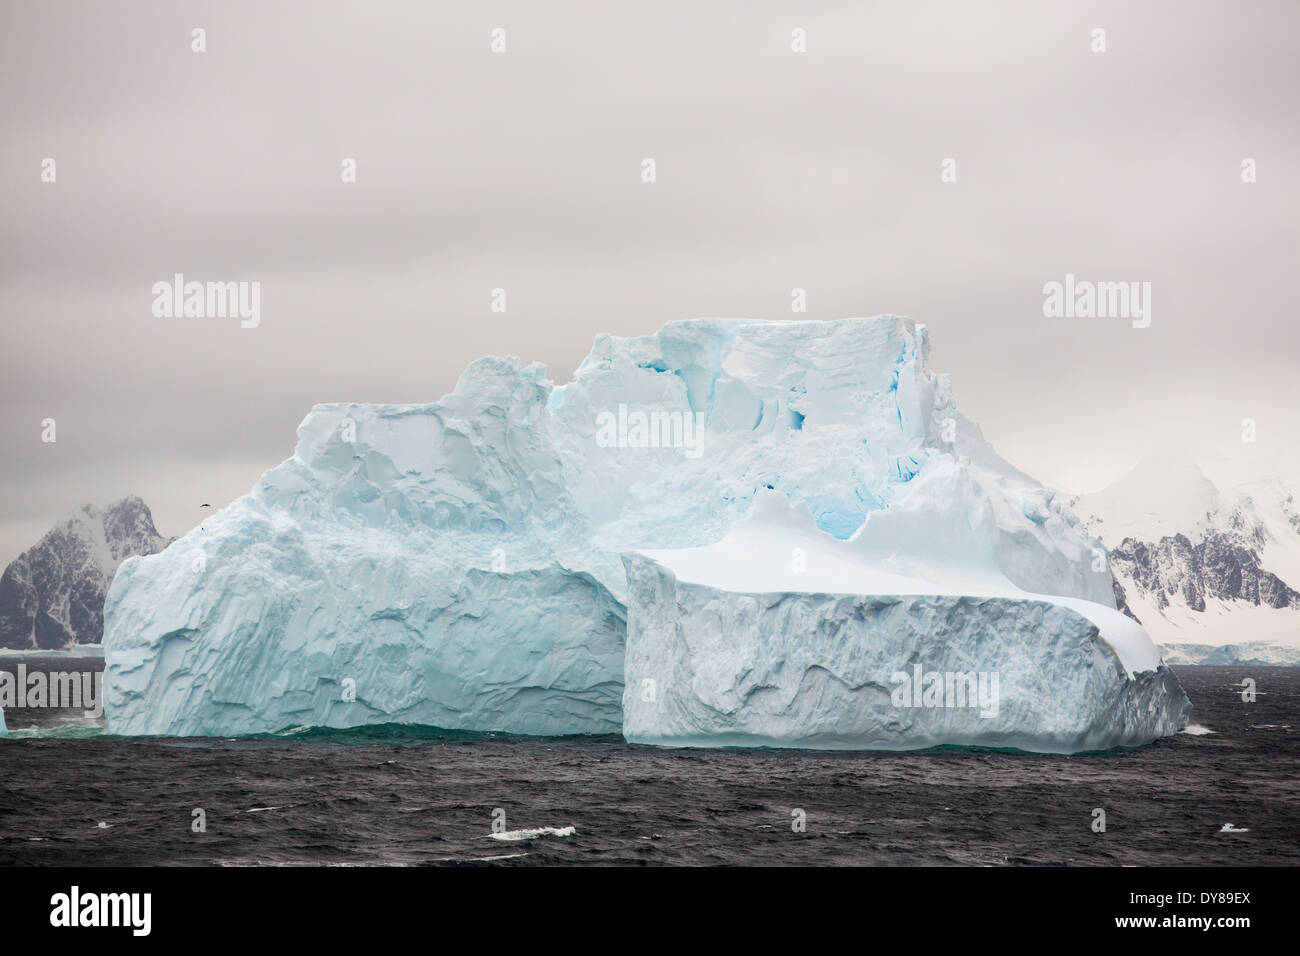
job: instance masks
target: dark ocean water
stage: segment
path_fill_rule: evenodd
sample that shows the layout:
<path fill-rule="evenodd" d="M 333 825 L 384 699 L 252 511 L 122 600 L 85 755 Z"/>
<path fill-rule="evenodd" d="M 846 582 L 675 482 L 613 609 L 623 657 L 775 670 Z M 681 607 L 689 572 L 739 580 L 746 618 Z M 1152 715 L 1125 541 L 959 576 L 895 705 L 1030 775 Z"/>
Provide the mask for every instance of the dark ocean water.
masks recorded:
<path fill-rule="evenodd" d="M 750 750 L 670 750 L 626 745 L 619 737 L 525 738 L 388 727 L 246 739 L 115 739 L 46 711 L 9 712 L 10 729 L 64 723 L 56 737 L 18 734 L 0 741 L 0 865 L 469 864 L 629 864 L 1286 865 L 1300 863 L 1300 668 L 1183 667 L 1176 671 L 1194 704 L 1192 732 L 1132 750 L 1067 757 L 953 749 L 901 754 Z M 500 808 L 508 832 L 551 827 L 562 833 L 493 835 L 493 811 Z M 1245 704 L 1239 684 L 1245 676 L 1257 681 L 1258 698 Z M 1106 811 L 1106 832 L 1093 832 L 1094 807 Z M 195 808 L 204 810 L 207 832 L 192 832 Z M 791 829 L 796 809 L 806 814 L 806 832 Z M 1220 833 L 1225 822 L 1248 831 Z"/>

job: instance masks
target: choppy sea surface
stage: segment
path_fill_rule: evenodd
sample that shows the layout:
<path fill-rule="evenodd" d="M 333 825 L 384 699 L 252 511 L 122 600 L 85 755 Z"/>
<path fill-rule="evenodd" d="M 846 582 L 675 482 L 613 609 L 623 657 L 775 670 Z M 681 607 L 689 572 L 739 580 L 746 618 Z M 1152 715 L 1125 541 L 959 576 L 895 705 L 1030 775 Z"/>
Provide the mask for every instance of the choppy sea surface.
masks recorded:
<path fill-rule="evenodd" d="M 958 748 L 905 753 L 661 749 L 628 745 L 619 737 L 530 738 L 386 726 L 347 731 L 300 730 L 258 738 L 122 738 L 105 735 L 96 720 L 45 710 L 9 710 L 10 737 L 0 739 L 0 865 L 564 865 L 568 864 L 841 865 L 1290 865 L 1300 861 L 1300 668 L 1180 667 L 1175 670 L 1194 705 L 1190 730 L 1138 749 L 1066 757 Z M 1241 699 L 1245 678 L 1256 681 L 1255 701 Z"/>

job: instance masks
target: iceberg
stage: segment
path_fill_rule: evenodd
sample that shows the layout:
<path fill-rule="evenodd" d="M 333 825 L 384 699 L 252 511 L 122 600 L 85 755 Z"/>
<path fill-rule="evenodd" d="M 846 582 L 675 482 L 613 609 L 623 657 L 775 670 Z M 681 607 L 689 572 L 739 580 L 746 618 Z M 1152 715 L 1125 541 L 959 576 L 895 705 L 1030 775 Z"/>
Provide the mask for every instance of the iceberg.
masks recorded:
<path fill-rule="evenodd" d="M 599 336 L 568 384 L 552 383 L 543 366 L 508 358 L 478 359 L 440 402 L 408 405 L 340 403 L 315 406 L 300 425 L 294 456 L 265 473 L 252 490 L 158 554 L 130 558 L 118 569 L 105 603 L 105 693 L 108 730 L 126 734 L 248 734 L 306 725 L 338 727 L 397 722 L 529 734 L 618 733 L 652 743 L 896 747 L 975 742 L 1053 750 L 1143 742 L 1182 726 L 1187 700 L 1142 630 L 1117 613 L 1105 554 L 1055 495 L 1002 460 L 954 405 L 949 378 L 930 369 L 928 330 L 903 317 L 881 316 L 828 322 L 688 319 L 640 337 Z M 1000 718 L 969 726 L 967 716 L 920 707 L 900 716 L 882 710 L 875 685 L 916 663 L 1000 674 Z M 796 548 L 809 560 L 797 582 L 785 579 Z M 1051 701 L 1036 700 L 1020 676 L 1033 675 Z M 654 703 L 643 700 L 646 679 L 659 689 Z M 760 679 L 754 654 L 771 673 Z"/>

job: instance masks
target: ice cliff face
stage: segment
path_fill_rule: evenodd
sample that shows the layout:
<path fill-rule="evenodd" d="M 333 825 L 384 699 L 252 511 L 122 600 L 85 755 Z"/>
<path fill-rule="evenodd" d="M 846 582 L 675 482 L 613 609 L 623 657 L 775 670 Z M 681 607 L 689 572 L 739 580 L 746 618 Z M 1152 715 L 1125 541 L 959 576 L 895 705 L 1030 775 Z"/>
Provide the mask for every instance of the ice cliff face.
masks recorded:
<path fill-rule="evenodd" d="M 942 745 L 1005 747 L 1065 753 L 1140 744 L 1182 729 L 1189 709 L 1186 697 L 1140 627 L 1115 609 L 1078 598 L 1032 594 L 1019 589 L 978 554 L 988 540 L 980 526 L 982 492 L 950 461 L 934 461 L 892 511 L 874 513 L 848 542 L 827 541 L 781 501 L 762 500 L 722 541 L 702 548 L 630 553 L 624 735 L 632 742 L 685 746 L 755 745 L 839 748 L 906 749 Z M 908 541 L 914 522 L 898 518 L 923 501 L 933 531 L 946 522 L 943 551 Z"/>
<path fill-rule="evenodd" d="M 248 733 L 308 724 L 340 726 L 393 721 L 542 734 L 621 730 L 629 588 L 622 555 L 631 551 L 688 549 L 719 541 L 768 489 L 806 514 L 816 540 L 849 540 L 871 514 L 921 542 L 918 559 L 961 591 L 963 578 L 991 577 L 1029 593 L 1068 596 L 1114 610 L 1111 582 L 1097 546 L 1051 493 L 1001 461 L 954 406 L 947 377 L 930 372 L 925 328 L 888 316 L 832 322 L 767 323 L 740 319 L 672 322 L 653 335 L 628 339 L 600 336 L 570 383 L 557 388 L 538 364 L 522 367 L 515 359 L 482 359 L 468 367 L 452 394 L 428 405 L 322 405 L 300 424 L 295 456 L 265 474 L 254 489 L 158 556 L 127 561 L 117 575 L 106 601 L 106 692 L 109 730 L 125 733 Z M 911 484 L 927 472 L 960 475 L 974 503 L 959 544 L 943 539 L 964 524 L 932 519 Z"/>
<path fill-rule="evenodd" d="M 156 531 L 149 509 L 139 497 L 130 496 L 102 510 L 88 504 L 49 531 L 38 543 L 11 562 L 0 578 L 0 648 L 55 650 L 101 641 L 104 627 L 103 612 L 106 591 L 120 563 L 129 556 L 152 554 L 165 548 L 168 542 Z"/>

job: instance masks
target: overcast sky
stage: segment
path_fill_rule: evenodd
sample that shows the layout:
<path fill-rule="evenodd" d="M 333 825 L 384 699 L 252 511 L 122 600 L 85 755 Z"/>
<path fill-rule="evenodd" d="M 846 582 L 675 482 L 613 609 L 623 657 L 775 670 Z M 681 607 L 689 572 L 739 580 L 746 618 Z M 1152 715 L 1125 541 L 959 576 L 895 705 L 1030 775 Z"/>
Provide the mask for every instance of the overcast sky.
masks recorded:
<path fill-rule="evenodd" d="M 8 561 L 72 508 L 140 493 L 164 534 L 181 534 L 199 519 L 199 503 L 225 504 L 293 450 L 295 427 L 314 402 L 424 402 L 442 397 L 468 362 L 483 354 L 518 354 L 566 382 L 597 333 L 645 334 L 671 319 L 713 315 L 791 319 L 791 288 L 807 289 L 808 319 L 901 313 L 931 326 L 934 368 L 951 373 L 957 402 L 1008 460 L 1052 485 L 1085 492 L 1110 482 L 1150 450 L 1235 456 L 1258 468 L 1293 468 L 1300 429 L 1300 109 L 1300 3 L 961 3 L 253 2 L 57 2 L 5 3 L 0 21 L 0 312 L 4 319 L 0 561 Z M 192 279 L 261 282 L 261 323 L 154 317 L 152 285 L 178 272 Z M 1152 282 L 1151 323 L 1043 317 L 1043 284 L 1065 277 Z M 1242 418 L 1257 420 L 1257 443 L 1240 442 Z M 494 287 L 507 289 L 507 313 L 489 311 Z M 340 181 L 343 158 L 356 158 L 357 182 Z M 206 29 L 207 53 L 191 52 L 193 28 Z M 792 53 L 792 30 L 806 30 L 807 53 Z M 657 182 L 640 181 L 644 157 L 655 159 Z M 56 419 L 57 442 L 41 442 L 44 418 Z M 505 29 L 506 53 L 491 52 L 492 29 Z M 56 182 L 42 182 L 43 159 L 55 159 Z M 1244 158 L 1255 160 L 1257 182 L 1242 182 Z M 956 182 L 940 180 L 946 158 L 955 160 Z M 1095 28 L 1105 29 L 1105 53 L 1093 52 Z"/>

